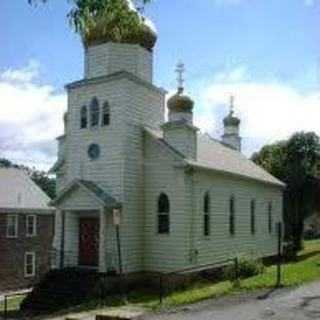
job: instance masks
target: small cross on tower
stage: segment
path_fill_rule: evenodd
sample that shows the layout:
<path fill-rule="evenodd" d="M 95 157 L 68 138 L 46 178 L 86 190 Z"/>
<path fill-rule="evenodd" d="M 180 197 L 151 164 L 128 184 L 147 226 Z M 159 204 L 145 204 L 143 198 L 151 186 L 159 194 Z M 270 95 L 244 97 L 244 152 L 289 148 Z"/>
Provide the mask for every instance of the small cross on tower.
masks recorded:
<path fill-rule="evenodd" d="M 235 99 L 234 95 L 231 95 L 230 98 L 230 114 L 233 115 L 234 113 L 234 103 Z"/>
<path fill-rule="evenodd" d="M 181 93 L 184 89 L 184 81 L 183 75 L 185 71 L 185 65 L 181 62 L 180 61 L 177 65 L 176 72 L 178 76 L 177 78 L 178 84 L 178 89 Z"/>

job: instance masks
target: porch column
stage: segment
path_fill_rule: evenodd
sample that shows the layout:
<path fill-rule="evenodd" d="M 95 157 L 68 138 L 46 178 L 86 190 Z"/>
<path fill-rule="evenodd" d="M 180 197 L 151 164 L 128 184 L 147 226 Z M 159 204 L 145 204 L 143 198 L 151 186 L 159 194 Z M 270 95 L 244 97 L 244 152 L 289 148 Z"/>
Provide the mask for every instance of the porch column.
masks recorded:
<path fill-rule="evenodd" d="M 50 256 L 50 267 L 54 269 L 59 268 L 60 264 L 60 256 L 61 236 L 61 210 L 57 208 L 54 214 L 54 231 L 53 229 L 54 234 L 52 248 L 52 252 Z"/>
<path fill-rule="evenodd" d="M 106 222 L 107 224 L 106 217 L 106 213 L 105 208 L 101 208 L 100 211 L 100 217 L 99 236 L 99 272 L 104 273 L 107 271 L 106 264 Z"/>
<path fill-rule="evenodd" d="M 65 250 L 65 211 L 60 211 L 61 219 L 61 225 L 60 248 L 60 269 L 62 269 L 64 268 Z"/>

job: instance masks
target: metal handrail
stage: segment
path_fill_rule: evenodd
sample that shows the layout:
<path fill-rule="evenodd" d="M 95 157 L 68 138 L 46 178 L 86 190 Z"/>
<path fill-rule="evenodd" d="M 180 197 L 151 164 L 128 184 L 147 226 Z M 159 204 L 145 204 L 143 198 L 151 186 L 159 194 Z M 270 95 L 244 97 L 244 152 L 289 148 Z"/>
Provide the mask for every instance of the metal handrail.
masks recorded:
<path fill-rule="evenodd" d="M 179 269 L 173 271 L 169 271 L 164 273 L 161 273 L 159 279 L 159 300 L 160 304 L 162 304 L 164 296 L 163 279 L 164 277 L 176 274 L 176 275 L 181 274 L 181 275 L 190 273 L 195 272 L 205 271 L 206 270 L 213 269 L 214 267 L 223 266 L 227 265 L 229 263 L 234 262 L 235 266 L 235 279 L 233 280 L 237 281 L 239 277 L 239 271 L 238 273 L 239 265 L 239 259 L 240 258 L 236 257 L 235 258 L 231 258 L 224 260 L 218 261 L 214 263 L 202 265 Z"/>

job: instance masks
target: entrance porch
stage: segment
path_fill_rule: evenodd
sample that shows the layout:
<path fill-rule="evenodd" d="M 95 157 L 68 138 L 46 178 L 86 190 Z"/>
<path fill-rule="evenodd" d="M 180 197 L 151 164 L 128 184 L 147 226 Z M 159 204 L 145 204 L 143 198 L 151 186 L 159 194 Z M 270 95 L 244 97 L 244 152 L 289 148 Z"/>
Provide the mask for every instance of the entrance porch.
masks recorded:
<path fill-rule="evenodd" d="M 54 268 L 76 267 L 94 270 L 103 273 L 107 272 L 107 259 L 112 257 L 107 257 L 107 246 L 108 242 L 107 235 L 113 229 L 112 220 L 112 210 L 121 206 L 113 198 L 92 182 L 76 180 L 72 183 L 69 188 L 60 193 L 52 203 L 57 208 L 55 221 L 54 254 Z"/>

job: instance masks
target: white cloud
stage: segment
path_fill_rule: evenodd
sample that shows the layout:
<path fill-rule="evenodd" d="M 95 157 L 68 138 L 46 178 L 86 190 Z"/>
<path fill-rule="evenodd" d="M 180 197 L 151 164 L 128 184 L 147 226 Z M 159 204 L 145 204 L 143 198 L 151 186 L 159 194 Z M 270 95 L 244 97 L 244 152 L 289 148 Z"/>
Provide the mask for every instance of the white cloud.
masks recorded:
<path fill-rule="evenodd" d="M 196 113 L 196 124 L 204 130 L 212 132 L 217 135 L 218 130 L 221 135 L 222 125 L 222 117 L 226 115 L 228 111 L 228 102 L 231 94 L 235 95 L 236 112 L 242 120 L 241 127 L 241 132 L 244 139 L 245 152 L 249 154 L 259 148 L 264 144 L 287 138 L 293 133 L 297 131 L 314 131 L 320 135 L 320 127 L 319 123 L 320 115 L 320 91 L 315 91 L 307 93 L 303 93 L 296 89 L 286 84 L 275 81 L 256 82 L 252 80 L 245 67 L 240 67 L 233 70 L 216 75 L 210 83 L 204 88 L 201 91 L 198 98 L 198 109 Z"/>
<path fill-rule="evenodd" d="M 38 62 L 34 60 L 31 60 L 26 67 L 19 69 L 8 69 L 1 74 L 0 77 L 1 80 L 11 82 L 29 82 L 38 77 L 39 76 L 39 72 L 40 66 Z"/>
<path fill-rule="evenodd" d="M 0 156 L 8 157 L 15 161 L 43 168 L 47 168 L 53 163 L 56 153 L 56 143 L 54 139 L 57 135 L 61 134 L 63 129 L 62 117 L 67 105 L 66 95 L 57 93 L 51 85 L 39 85 L 36 82 L 40 69 L 39 63 L 31 60 L 26 67 L 19 69 L 8 69 L 0 74 L 0 125 L 1 129 L 0 134 Z"/>

